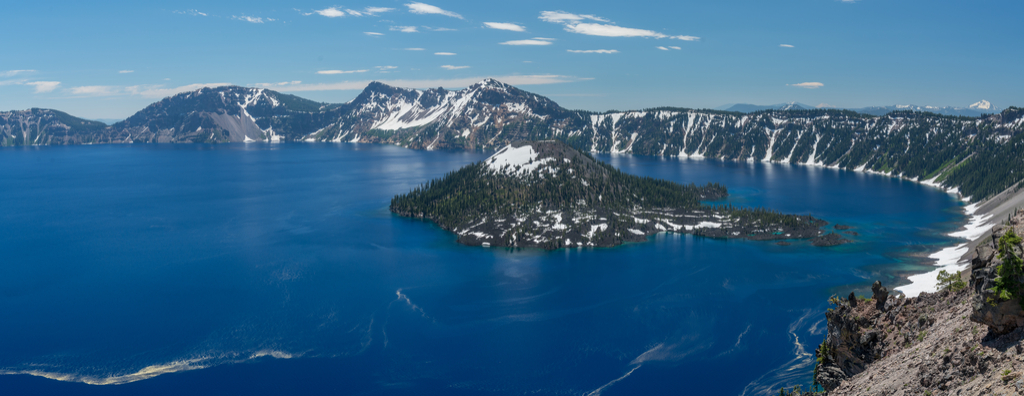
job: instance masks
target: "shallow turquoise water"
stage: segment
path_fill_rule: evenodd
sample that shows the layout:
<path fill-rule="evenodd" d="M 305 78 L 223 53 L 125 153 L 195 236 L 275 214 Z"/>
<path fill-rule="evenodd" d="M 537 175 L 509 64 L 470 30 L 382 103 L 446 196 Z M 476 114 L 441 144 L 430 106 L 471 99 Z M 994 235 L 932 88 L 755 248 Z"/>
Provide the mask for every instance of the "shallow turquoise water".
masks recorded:
<path fill-rule="evenodd" d="M 964 220 L 956 198 L 925 186 L 880 176 L 809 167 L 618 156 L 598 156 L 627 172 L 686 182 L 727 184 L 731 203 L 807 214 L 854 227 L 856 243 L 835 248 L 698 238 L 663 233 L 646 242 L 613 248 L 553 251 L 485 249 L 457 245 L 452 235 L 428 223 L 393 216 L 386 210 L 391 196 L 483 157 L 487 154 L 413 151 L 389 146 L 341 144 L 50 147 L 0 150 L 0 313 L 0 370 L 37 375 L 0 375 L 0 388 L 38 394 L 242 394 L 321 393 L 368 394 L 742 394 L 810 381 L 814 346 L 822 341 L 827 297 L 864 288 L 878 278 L 891 285 L 896 273 L 923 269 L 921 256 L 953 244 L 947 234 Z M 141 380 L 140 370 L 174 372 Z M 91 386 L 81 382 L 117 382 L 123 385 Z"/>

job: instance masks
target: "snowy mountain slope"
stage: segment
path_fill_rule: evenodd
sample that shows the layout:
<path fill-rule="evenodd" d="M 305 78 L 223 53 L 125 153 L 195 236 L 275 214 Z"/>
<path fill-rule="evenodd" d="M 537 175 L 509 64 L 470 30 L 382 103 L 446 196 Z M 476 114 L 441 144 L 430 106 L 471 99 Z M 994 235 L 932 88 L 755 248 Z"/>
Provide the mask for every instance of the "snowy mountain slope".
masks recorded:
<path fill-rule="evenodd" d="M 151 105 L 127 119 L 112 126 L 116 136 L 135 141 L 164 143 L 171 142 L 227 142 L 274 141 L 288 140 L 284 135 L 305 123 L 318 124 L 313 121 L 332 111 L 328 106 L 296 97 L 264 89 L 237 87 L 217 87 L 182 93 L 162 100 Z"/>
<path fill-rule="evenodd" d="M 100 142 L 107 127 L 105 123 L 77 118 L 56 110 L 44 109 L 31 109 L 27 110 L 0 112 L 0 146 L 31 145 L 55 145 L 80 144 Z"/>
<path fill-rule="evenodd" d="M 547 98 L 527 92 L 492 79 L 487 79 L 462 90 L 452 91 L 441 88 L 422 90 L 398 88 L 375 82 L 370 84 L 357 98 L 347 104 L 349 113 L 334 124 L 309 136 L 307 140 L 324 141 L 355 141 L 398 144 L 418 149 L 455 148 L 477 149 L 497 144 L 496 138 L 506 126 L 558 117 L 570 113 Z"/>
<path fill-rule="evenodd" d="M 982 100 L 967 107 L 970 109 L 981 111 L 990 111 L 994 110 L 992 104 L 986 100 Z"/>

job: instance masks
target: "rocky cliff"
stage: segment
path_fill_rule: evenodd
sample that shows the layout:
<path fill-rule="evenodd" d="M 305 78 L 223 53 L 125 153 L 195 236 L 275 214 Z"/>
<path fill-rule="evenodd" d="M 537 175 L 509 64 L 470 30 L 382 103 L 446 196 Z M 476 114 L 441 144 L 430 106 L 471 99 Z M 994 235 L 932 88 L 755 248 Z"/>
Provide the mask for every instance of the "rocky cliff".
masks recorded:
<path fill-rule="evenodd" d="M 969 270 L 969 285 L 957 285 L 956 279 L 949 278 L 946 289 L 935 293 L 925 293 L 915 298 L 903 298 L 876 292 L 871 300 L 851 296 L 846 299 L 833 298 L 834 307 L 827 312 L 828 331 L 825 339 L 816 351 L 819 363 L 815 371 L 815 379 L 829 395 L 1024 395 L 1024 345 L 1020 342 L 1024 336 L 1024 310 L 1016 295 L 1008 297 L 993 290 L 1000 281 L 1000 268 L 1009 260 L 998 242 L 1010 231 L 1018 234 L 1024 232 L 1024 211 L 994 229 L 992 241 L 978 245 Z M 1018 244 L 1008 248 L 1020 257 L 1022 247 Z"/>

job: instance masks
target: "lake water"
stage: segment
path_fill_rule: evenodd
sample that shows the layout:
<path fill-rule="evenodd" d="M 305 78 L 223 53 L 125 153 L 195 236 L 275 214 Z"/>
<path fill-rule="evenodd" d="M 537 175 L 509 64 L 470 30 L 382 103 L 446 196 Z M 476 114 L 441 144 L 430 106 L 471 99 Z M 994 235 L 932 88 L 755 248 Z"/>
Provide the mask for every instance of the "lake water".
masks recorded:
<path fill-rule="evenodd" d="M 823 340 L 828 296 L 865 290 L 877 278 L 891 287 L 898 275 L 927 269 L 927 254 L 956 243 L 947 235 L 966 219 L 956 198 L 930 187 L 881 176 L 811 167 L 626 156 L 597 156 L 627 172 L 689 183 L 720 182 L 730 189 L 729 202 L 815 216 L 854 227 L 856 243 L 833 248 L 700 238 L 662 233 L 647 242 L 611 248 L 549 251 L 492 249 L 457 245 L 454 236 L 429 223 L 393 216 L 387 209 L 391 196 L 487 156 L 483 153 L 424 152 L 389 146 L 349 144 L 123 145 L 2 149 L 0 157 L 0 372 L 0 394 L 258 394 L 463 395 L 520 394 L 560 395 L 759 394 L 785 385 L 810 384 L 814 347 Z"/>

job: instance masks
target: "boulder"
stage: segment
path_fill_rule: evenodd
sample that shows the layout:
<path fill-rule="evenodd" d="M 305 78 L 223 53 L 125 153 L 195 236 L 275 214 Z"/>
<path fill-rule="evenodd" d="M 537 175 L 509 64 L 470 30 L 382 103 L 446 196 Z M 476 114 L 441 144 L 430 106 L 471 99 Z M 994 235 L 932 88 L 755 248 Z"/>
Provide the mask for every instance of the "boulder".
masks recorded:
<path fill-rule="evenodd" d="M 889 293 L 887 289 L 881 285 L 881 282 L 876 280 L 872 286 L 873 298 L 875 300 L 876 308 L 881 311 L 883 311 L 885 307 L 885 303 L 888 298 Z"/>

